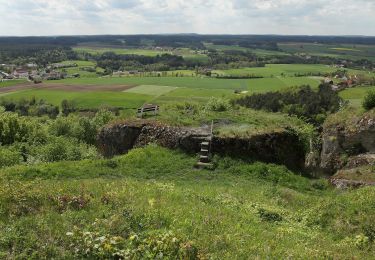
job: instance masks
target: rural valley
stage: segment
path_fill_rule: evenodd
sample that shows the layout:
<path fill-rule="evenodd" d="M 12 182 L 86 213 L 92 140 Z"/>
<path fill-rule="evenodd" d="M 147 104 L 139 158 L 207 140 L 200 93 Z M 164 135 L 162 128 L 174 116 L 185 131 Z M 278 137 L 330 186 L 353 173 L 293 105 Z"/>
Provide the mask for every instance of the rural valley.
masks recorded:
<path fill-rule="evenodd" d="M 222 35 L 184 34 L 146 35 L 121 35 L 30 37 L 0 37 L 0 259 L 375 259 L 375 37 L 335 36 Z"/>

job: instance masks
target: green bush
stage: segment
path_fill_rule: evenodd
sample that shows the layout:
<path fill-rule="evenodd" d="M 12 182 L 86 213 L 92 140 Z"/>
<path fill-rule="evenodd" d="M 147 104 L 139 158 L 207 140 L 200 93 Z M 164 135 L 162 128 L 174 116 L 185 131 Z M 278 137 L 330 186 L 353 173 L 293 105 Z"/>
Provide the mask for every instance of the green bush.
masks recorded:
<path fill-rule="evenodd" d="M 372 91 L 368 91 L 363 101 L 363 107 L 367 110 L 369 110 L 375 107 L 375 92 L 373 89 Z"/>
<path fill-rule="evenodd" d="M 18 114 L 10 112 L 4 112 L 0 114 L 0 145 L 8 145 L 17 142 L 43 143 L 45 141 L 46 137 L 45 127 L 42 126 L 38 120 L 20 116 Z"/>
<path fill-rule="evenodd" d="M 205 110 L 220 112 L 226 111 L 230 109 L 231 107 L 230 101 L 228 99 L 222 98 L 218 98 L 212 97 L 207 103 L 204 108 L 205 108 Z"/>
<path fill-rule="evenodd" d="M 50 137 L 47 144 L 41 146 L 35 147 L 30 151 L 31 157 L 34 162 L 42 161 L 43 162 L 68 161 L 74 161 L 86 159 L 93 159 L 98 157 L 98 155 L 95 147 L 85 144 L 79 143 L 78 139 L 64 137 L 60 136 L 61 137 Z"/>
<path fill-rule="evenodd" d="M 0 168 L 12 166 L 18 164 L 22 160 L 20 152 L 13 148 L 5 148 L 0 146 Z"/>

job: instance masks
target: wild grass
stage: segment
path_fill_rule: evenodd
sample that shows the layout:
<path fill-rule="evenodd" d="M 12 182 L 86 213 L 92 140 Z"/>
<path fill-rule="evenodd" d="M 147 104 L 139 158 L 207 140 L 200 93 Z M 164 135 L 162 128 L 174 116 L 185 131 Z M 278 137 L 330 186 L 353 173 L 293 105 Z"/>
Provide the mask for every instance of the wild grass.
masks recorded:
<path fill-rule="evenodd" d="M 260 163 L 248 164 L 228 158 L 215 158 L 218 167 L 214 171 L 194 170 L 195 157 L 153 146 L 133 150 L 129 154 L 109 160 L 55 163 L 28 167 L 21 166 L 0 171 L 0 254 L 2 258 L 109 258 L 116 254 L 127 254 L 136 258 L 154 258 L 162 253 L 166 258 L 175 259 L 178 254 L 190 254 L 189 259 L 203 258 L 211 259 L 286 258 L 292 257 L 308 259 L 321 257 L 338 259 L 353 258 L 369 259 L 375 257 L 373 228 L 375 191 L 372 187 L 353 191 L 339 192 L 329 188 L 326 182 L 306 179 L 288 171 L 285 167 Z"/>

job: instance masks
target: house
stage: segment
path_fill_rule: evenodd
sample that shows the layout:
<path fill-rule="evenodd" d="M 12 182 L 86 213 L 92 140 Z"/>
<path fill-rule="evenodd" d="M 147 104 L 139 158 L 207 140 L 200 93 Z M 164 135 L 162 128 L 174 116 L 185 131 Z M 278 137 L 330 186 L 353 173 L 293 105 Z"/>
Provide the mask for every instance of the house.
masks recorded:
<path fill-rule="evenodd" d="M 17 69 L 13 71 L 12 75 L 16 78 L 28 78 L 29 76 L 29 71 L 26 69 Z"/>
<path fill-rule="evenodd" d="M 10 75 L 9 74 L 2 71 L 0 71 L 0 78 L 8 78 Z"/>

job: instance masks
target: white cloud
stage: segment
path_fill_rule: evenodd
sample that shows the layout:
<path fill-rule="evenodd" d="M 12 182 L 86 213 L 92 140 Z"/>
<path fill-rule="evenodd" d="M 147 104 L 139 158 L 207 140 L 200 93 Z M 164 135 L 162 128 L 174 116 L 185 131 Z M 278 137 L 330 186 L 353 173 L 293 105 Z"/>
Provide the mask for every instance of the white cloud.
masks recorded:
<path fill-rule="evenodd" d="M 74 34 L 130 34 L 153 33 L 185 33 L 189 32 L 204 33 L 254 34 L 296 34 L 375 35 L 375 1 L 369 0 L 267 0 L 144 0 L 0 0 L 0 35 L 51 35 Z"/>

